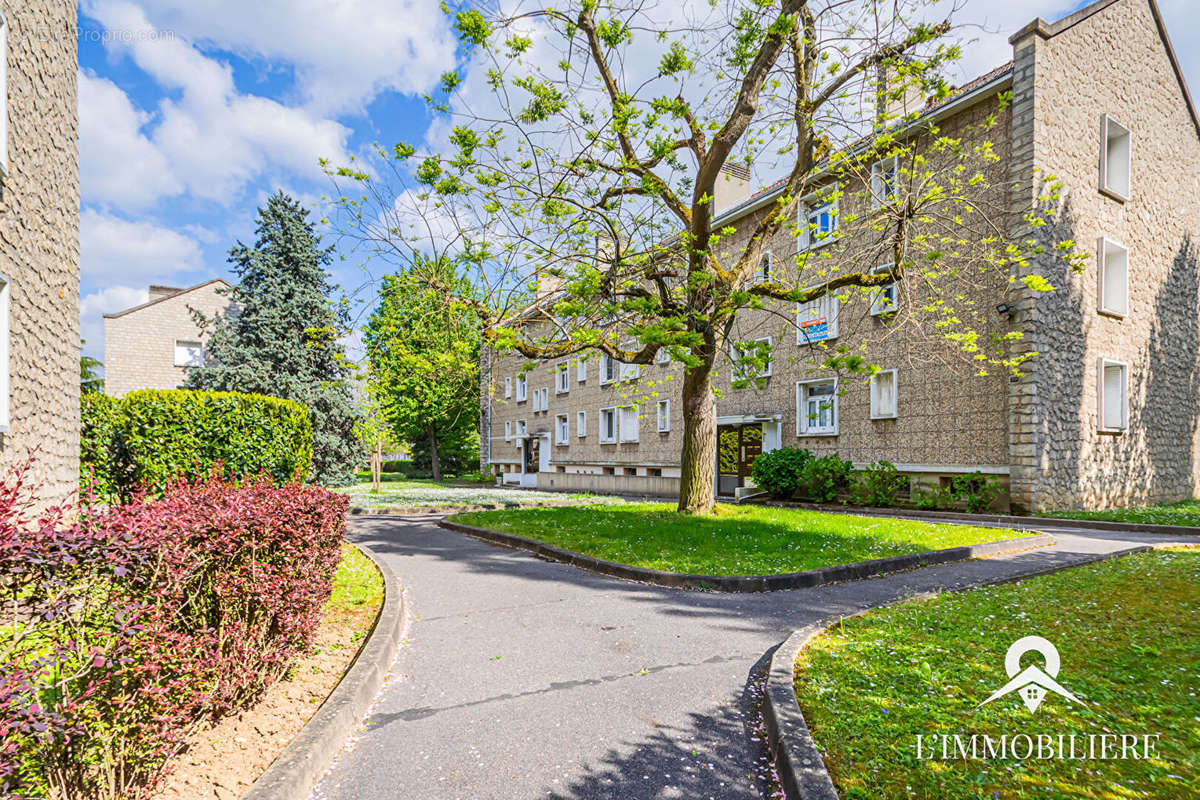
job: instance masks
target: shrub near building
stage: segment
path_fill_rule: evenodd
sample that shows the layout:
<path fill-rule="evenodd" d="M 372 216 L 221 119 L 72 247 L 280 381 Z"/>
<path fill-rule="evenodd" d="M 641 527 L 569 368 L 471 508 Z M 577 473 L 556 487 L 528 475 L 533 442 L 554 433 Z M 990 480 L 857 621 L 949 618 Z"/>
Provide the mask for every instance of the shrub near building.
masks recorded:
<path fill-rule="evenodd" d="M 278 481 L 309 478 L 312 465 L 313 439 L 310 411 L 301 404 L 290 400 L 241 393 L 176 390 L 145 390 L 132 393 L 120 400 L 94 399 L 85 402 L 82 409 L 83 442 L 81 449 L 82 490 L 99 498 L 127 497 L 138 488 L 160 493 L 174 478 L 206 476 L 215 464 L 222 464 L 224 476 L 234 478 L 264 473 Z"/>

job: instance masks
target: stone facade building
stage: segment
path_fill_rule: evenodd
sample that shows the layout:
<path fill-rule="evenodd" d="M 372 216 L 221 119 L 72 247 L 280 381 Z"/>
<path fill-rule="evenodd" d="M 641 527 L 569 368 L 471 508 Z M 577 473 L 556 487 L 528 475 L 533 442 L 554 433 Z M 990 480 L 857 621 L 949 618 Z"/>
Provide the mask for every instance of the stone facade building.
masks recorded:
<path fill-rule="evenodd" d="M 1200 486 L 1200 277 L 1200 123 L 1154 0 L 1102 0 L 1054 24 L 1036 20 L 1012 36 L 1014 60 L 961 88 L 946 102 L 926 108 L 915 129 L 932 121 L 949 136 L 962 135 L 994 117 L 988 135 L 997 156 L 980 205 L 992 208 L 1012 239 L 1041 238 L 1050 246 L 1029 268 L 1050 279 L 1056 291 L 1037 294 L 999 274 L 980 282 L 967 299 L 978 311 L 981 335 L 1020 333 L 1012 354 L 1035 353 L 1015 379 L 998 368 L 981 377 L 964 371 L 950 344 L 929 325 L 892 326 L 889 317 L 896 293 L 922 291 L 903 279 L 884 292 L 851 294 L 791 309 L 777 303 L 740 315 L 732 340 L 771 339 L 772 363 L 745 388 L 735 388 L 732 362 L 720 373 L 718 403 L 718 491 L 729 496 L 746 487 L 750 464 L 758 453 L 786 446 L 839 454 L 859 466 L 885 459 L 923 483 L 947 482 L 959 474 L 981 471 L 1006 483 L 1014 510 L 1133 504 L 1191 498 Z M 594 352 L 531 367 L 519 354 L 485 354 L 482 402 L 483 462 L 510 483 L 556 490 L 678 494 L 682 437 L 680 409 L 681 364 L 623 365 Z M 730 242 L 737 248 L 781 191 L 773 186 L 744 200 L 722 186 L 716 225 L 739 229 Z M 810 350 L 833 342 L 861 353 L 885 370 L 871 379 L 813 368 Z M 1062 206 L 1051 229 L 1031 229 L 1025 219 L 1047 174 L 1061 181 Z M 786 273 L 799 250 L 826 246 L 786 233 L 768 243 L 770 273 Z M 855 187 L 843 187 L 836 216 L 850 220 L 870 215 Z M 1086 271 L 1071 271 L 1052 246 L 1068 239 L 1089 255 Z M 823 197 L 806 198 L 801 211 L 820 230 Z M 858 234 L 840 228 L 834 250 Z"/>
<path fill-rule="evenodd" d="M 77 98 L 77 19 L 75 3 L 64 0 L 27 0 L 0 4 L 0 54 L 5 68 L 0 76 L 0 97 L 6 101 L 0 114 L 0 468 L 6 470 L 33 457 L 31 481 L 44 504 L 66 503 L 78 486 L 80 365 L 79 284 L 80 199 Z"/>
<path fill-rule="evenodd" d="M 192 315 L 193 308 L 208 318 L 227 312 L 231 299 L 220 291 L 231 287 L 223 279 L 215 279 L 187 289 L 151 285 L 147 302 L 124 311 L 105 315 L 105 389 L 107 394 L 118 397 L 140 389 L 177 389 L 185 382 L 188 366 L 203 366 L 205 357 L 204 334 Z"/>

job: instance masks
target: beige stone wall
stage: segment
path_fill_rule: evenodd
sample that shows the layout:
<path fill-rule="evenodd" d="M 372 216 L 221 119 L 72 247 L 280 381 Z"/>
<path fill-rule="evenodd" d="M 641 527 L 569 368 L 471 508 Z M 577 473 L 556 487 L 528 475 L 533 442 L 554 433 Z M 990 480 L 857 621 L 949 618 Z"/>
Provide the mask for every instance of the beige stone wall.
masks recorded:
<path fill-rule="evenodd" d="M 228 287 L 224 281 L 215 281 L 122 313 L 105 317 L 105 392 L 118 398 L 138 389 L 177 389 L 186 380 L 186 368 L 175 365 L 175 345 L 177 341 L 204 341 L 204 336 L 192 317 L 191 308 L 210 318 L 226 311 L 230 303 L 228 296 L 217 293 L 219 289 Z"/>
<path fill-rule="evenodd" d="M 3 10 L 9 29 L 7 62 L 10 175 L 4 180 L 0 205 L 0 272 L 10 281 L 10 429 L 3 437 L 2 468 L 23 461 L 36 449 L 34 477 L 43 503 L 67 502 L 78 485 L 79 431 L 79 223 L 80 201 L 78 155 L 76 3 L 65 0 L 26 0 L 20 3 L 4 3 Z"/>
<path fill-rule="evenodd" d="M 721 358 L 715 380 L 718 416 L 771 418 L 780 420 L 781 446 L 806 448 L 820 454 L 835 452 L 858 464 L 883 459 L 934 473 L 979 468 L 1003 475 L 1008 465 L 1008 426 L 1007 375 L 998 370 L 983 378 L 925 320 L 887 321 L 869 314 L 869 303 L 862 290 L 850 290 L 841 306 L 840 334 L 830 347 L 845 347 L 886 368 L 898 369 L 899 415 L 897 419 L 870 420 L 868 383 L 863 376 L 843 372 L 839 377 L 839 431 L 837 436 L 797 436 L 796 381 L 839 374 L 817 367 L 830 352 L 797 342 L 795 306 L 770 302 L 765 309 L 743 311 L 733 336 L 740 341 L 771 335 L 775 350 L 771 376 L 759 387 L 733 389 L 729 361 Z M 640 477 L 661 469 L 663 479 L 677 475 L 682 442 L 682 367 L 678 364 L 641 366 L 638 381 L 599 385 L 599 354 L 587 355 L 586 381 L 577 380 L 578 356 L 532 366 L 517 354 L 498 355 L 491 373 L 491 404 L 484 407 L 484 438 L 490 435 L 492 463 L 518 465 L 521 451 L 518 440 L 504 441 L 504 424 L 526 419 L 530 433 L 551 434 L 551 467 L 569 473 L 602 475 L 611 469 L 618 477 L 628 465 L 635 465 Z M 601 444 L 598 439 L 599 409 L 636 403 L 643 413 L 638 444 Z M 999 207 L 1008 205 L 1009 118 L 1005 112 L 989 134 L 1000 157 L 987 199 Z M 972 301 L 985 310 L 984 333 L 1005 331 L 1008 323 L 993 310 L 1007 295 L 1005 276 L 993 275 L 976 288 Z M 784 230 L 770 244 L 775 272 L 791 281 L 816 282 L 816 278 L 801 279 L 794 259 L 799 249 L 793 233 Z M 944 133 L 959 135 L 999 108 L 993 96 L 940 123 Z M 862 217 L 861 185 L 846 185 L 840 211 L 845 219 Z M 735 224 L 740 232 L 729 239 L 729 252 L 739 252 L 763 212 L 757 212 Z M 664 398 L 671 403 L 671 431 L 657 432 L 656 403 Z M 568 445 L 554 445 L 555 416 L 568 414 Z M 860 250 L 869 232 L 846 223 L 849 251 Z M 569 363 L 569 391 L 557 393 L 553 373 L 559 363 Z M 516 376 L 528 367 L 529 396 L 523 403 L 516 400 Z M 533 413 L 533 392 L 549 387 L 549 411 Z M 587 436 L 576 436 L 576 412 L 588 412 Z M 918 281 L 912 282 L 908 304 L 918 302 L 922 294 Z M 808 264 L 805 277 L 826 268 L 824 261 Z M 505 378 L 513 380 L 512 397 L 505 397 Z"/>
<path fill-rule="evenodd" d="M 1026 456 L 1025 495 L 1033 509 L 1079 506 L 1099 507 L 1190 498 L 1200 485 L 1200 293 L 1196 266 L 1200 243 L 1200 139 L 1148 0 L 1120 0 L 1072 25 L 1030 31 L 1015 43 L 1019 59 L 1029 63 L 1023 93 L 1032 95 L 1033 163 L 1063 181 L 1066 201 L 1057 233 L 1072 237 L 1091 257 L 1083 275 L 1069 275 L 1048 259 L 1041 263 L 1061 290 L 1035 300 L 1027 323 L 1038 358 L 1016 405 L 1027 426 L 1018 456 Z M 1131 198 L 1125 203 L 1099 192 L 1100 120 L 1107 113 L 1132 129 Z M 1129 314 L 1121 319 L 1098 314 L 1096 247 L 1099 236 L 1114 237 L 1130 249 Z M 1129 429 L 1119 436 L 1098 432 L 1097 360 L 1102 357 L 1129 363 Z"/>

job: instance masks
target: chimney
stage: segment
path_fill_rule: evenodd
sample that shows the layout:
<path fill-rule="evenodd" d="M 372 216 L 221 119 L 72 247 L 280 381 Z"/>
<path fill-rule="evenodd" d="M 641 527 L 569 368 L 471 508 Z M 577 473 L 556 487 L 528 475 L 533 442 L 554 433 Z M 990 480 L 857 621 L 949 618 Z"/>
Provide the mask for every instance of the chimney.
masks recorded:
<path fill-rule="evenodd" d="M 149 301 L 154 301 L 175 295 L 183 291 L 183 289 L 158 285 L 151 285 L 148 287 Z"/>
<path fill-rule="evenodd" d="M 713 215 L 719 215 L 747 199 L 750 195 L 750 177 L 749 170 L 745 165 L 727 162 L 721 169 L 714 186 Z"/>
<path fill-rule="evenodd" d="M 896 89 L 900 79 L 895 74 L 895 69 L 886 65 L 879 65 L 877 75 L 877 87 L 876 110 L 878 127 L 885 128 L 898 124 L 906 116 L 920 112 L 927 105 L 919 83 L 909 78 L 899 97 L 892 96 L 892 92 Z"/>

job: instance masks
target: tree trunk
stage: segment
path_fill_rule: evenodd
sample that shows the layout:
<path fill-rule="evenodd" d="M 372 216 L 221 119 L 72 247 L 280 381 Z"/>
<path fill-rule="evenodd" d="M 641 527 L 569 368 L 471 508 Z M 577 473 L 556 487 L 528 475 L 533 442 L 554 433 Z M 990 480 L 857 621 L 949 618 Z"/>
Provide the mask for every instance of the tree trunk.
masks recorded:
<path fill-rule="evenodd" d="M 686 370 L 682 393 L 684 428 L 684 437 L 681 461 L 681 488 L 678 508 L 680 512 L 702 514 L 712 512 L 715 503 L 716 417 L 715 400 L 711 380 L 713 366 L 710 359 L 703 364 Z"/>
<path fill-rule="evenodd" d="M 381 492 L 382 468 L 382 442 L 377 440 L 372 457 L 372 473 L 373 489 L 375 493 Z"/>
<path fill-rule="evenodd" d="M 432 477 L 435 482 L 440 482 L 442 477 L 441 470 L 436 432 L 430 428 L 428 436 L 430 449 Z"/>

